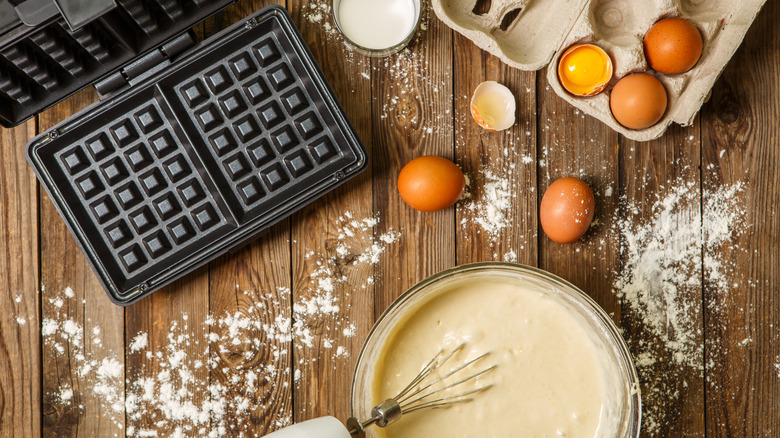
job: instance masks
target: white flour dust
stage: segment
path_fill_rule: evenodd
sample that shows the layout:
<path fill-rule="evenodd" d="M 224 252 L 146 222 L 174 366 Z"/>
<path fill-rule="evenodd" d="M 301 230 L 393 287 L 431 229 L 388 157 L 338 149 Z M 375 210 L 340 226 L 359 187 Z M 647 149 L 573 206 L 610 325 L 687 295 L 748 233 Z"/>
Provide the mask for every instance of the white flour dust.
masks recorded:
<path fill-rule="evenodd" d="M 489 169 L 481 169 L 482 177 L 485 181 L 481 189 L 482 193 L 472 198 L 471 202 L 468 202 L 463 206 L 474 215 L 473 221 L 482 228 L 485 233 L 493 239 L 501 237 L 501 231 L 510 225 L 510 210 L 512 207 L 512 201 L 515 196 L 507 178 L 502 178 L 495 174 Z"/>
<path fill-rule="evenodd" d="M 742 184 L 726 185 L 714 191 L 704 190 L 701 204 L 699 184 L 677 181 L 667 195 L 654 201 L 649 218 L 639 218 L 640 205 L 622 200 L 623 218 L 615 217 L 614 227 L 620 238 L 624 265 L 617 273 L 613 290 L 628 307 L 627 321 L 633 321 L 634 329 L 627 337 L 631 345 L 643 386 L 643 428 L 653 435 L 671 416 L 666 410 L 666 400 L 678 396 L 679 388 L 666 388 L 667 381 L 679 381 L 680 379 L 659 379 L 654 373 L 658 371 L 657 362 L 670 364 L 671 373 L 704 372 L 704 346 L 702 330 L 701 286 L 703 278 L 715 287 L 719 296 L 727 295 L 731 286 L 729 279 L 735 268 L 720 260 L 718 248 L 724 243 L 731 241 L 745 230 L 741 196 Z"/>
<path fill-rule="evenodd" d="M 58 315 L 43 320 L 41 329 L 45 348 L 55 357 L 67 354 L 79 378 L 76 388 L 67 380 L 52 394 L 46 394 L 47 401 L 65 406 L 74 405 L 82 411 L 81 397 L 88 394 L 100 401 L 104 417 L 117 427 L 116 436 L 123 435 L 122 424 L 126 419 L 126 435 L 130 437 L 158 436 L 161 430 L 173 431 L 170 436 L 248 436 L 248 418 L 273 415 L 273 425 L 278 428 L 292 423 L 292 413 L 283 407 L 274 412 L 269 411 L 275 398 L 292 388 L 305 374 L 307 367 L 318 366 L 318 359 L 344 360 L 350 356 L 350 349 L 339 343 L 357 335 L 357 328 L 341 299 L 355 293 L 363 293 L 374 281 L 373 273 L 369 278 L 352 278 L 350 267 L 371 266 L 378 263 L 389 246 L 398 242 L 402 234 L 391 229 L 379 236 L 374 232 L 380 220 L 376 216 L 357 218 L 347 211 L 336 221 L 335 246 L 322 255 L 310 250 L 304 251 L 306 263 L 315 264 L 308 284 L 301 287 L 289 312 L 290 289 L 280 288 L 273 293 L 243 291 L 253 304 L 235 313 L 210 314 L 205 321 L 195 322 L 186 314 L 171 322 L 165 332 L 152 343 L 151 333 L 139 332 L 131 335 L 125 353 L 113 354 L 107 350 L 85 349 L 85 329 L 82 323 L 68 317 L 63 308 L 76 296 L 70 287 L 49 300 Z M 87 332 L 92 345 L 101 345 L 102 328 L 91 324 Z M 125 370 L 124 359 L 134 366 Z M 267 315 L 272 311 L 276 316 L 269 321 Z"/>

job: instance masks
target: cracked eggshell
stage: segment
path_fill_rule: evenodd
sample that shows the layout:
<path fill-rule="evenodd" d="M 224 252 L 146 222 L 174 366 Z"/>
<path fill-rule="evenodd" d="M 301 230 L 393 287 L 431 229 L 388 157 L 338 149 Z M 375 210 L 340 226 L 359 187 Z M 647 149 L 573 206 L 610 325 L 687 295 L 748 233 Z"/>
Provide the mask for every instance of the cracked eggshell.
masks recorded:
<path fill-rule="evenodd" d="M 515 123 L 516 103 L 515 98 L 511 91 L 505 86 L 494 81 L 487 81 L 480 84 L 474 91 L 470 104 L 471 113 L 476 123 L 485 129 L 491 132 L 504 130 L 509 128 Z"/>

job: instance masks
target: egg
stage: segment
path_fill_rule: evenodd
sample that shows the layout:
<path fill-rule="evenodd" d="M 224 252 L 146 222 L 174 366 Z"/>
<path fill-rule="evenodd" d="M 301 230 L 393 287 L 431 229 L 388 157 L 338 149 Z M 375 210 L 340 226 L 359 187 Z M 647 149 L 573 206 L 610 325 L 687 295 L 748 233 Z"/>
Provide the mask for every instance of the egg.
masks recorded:
<path fill-rule="evenodd" d="M 669 75 L 681 74 L 689 70 L 697 63 L 701 56 L 703 47 L 702 37 L 698 29 L 689 21 L 682 18 L 675 17 L 661 20 L 654 24 L 646 34 L 643 42 L 645 54 L 650 67 L 657 72 Z"/>
<path fill-rule="evenodd" d="M 668 98 L 666 90 L 659 80 L 653 76 L 645 73 L 634 73 L 620 79 L 611 90 L 610 99 L 610 108 L 615 119 L 622 125 L 628 128 L 637 130 L 651 127 L 661 119 L 666 111 Z"/>
<path fill-rule="evenodd" d="M 593 219 L 595 208 L 595 198 L 589 186 L 580 179 L 573 177 L 560 178 L 552 183 L 544 193 L 540 206 L 540 222 L 545 233 L 550 239 L 558 243 L 571 243 L 577 240 L 585 234 Z"/>
<path fill-rule="evenodd" d="M 417 210 L 429 212 L 440 210 L 453 205 L 461 196 L 465 187 L 466 179 L 460 168 L 451 161 L 445 158 L 436 156 L 423 156 L 414 159 L 404 166 L 398 176 L 398 189 L 401 197 L 408 205 Z"/>
<path fill-rule="evenodd" d="M 562 86 L 570 93 L 577 96 L 591 96 L 599 93 L 606 87 L 612 76 L 613 70 L 611 58 L 604 50 L 597 46 L 590 44 L 578 44 L 567 49 L 561 57 L 558 66 L 558 76 Z"/>

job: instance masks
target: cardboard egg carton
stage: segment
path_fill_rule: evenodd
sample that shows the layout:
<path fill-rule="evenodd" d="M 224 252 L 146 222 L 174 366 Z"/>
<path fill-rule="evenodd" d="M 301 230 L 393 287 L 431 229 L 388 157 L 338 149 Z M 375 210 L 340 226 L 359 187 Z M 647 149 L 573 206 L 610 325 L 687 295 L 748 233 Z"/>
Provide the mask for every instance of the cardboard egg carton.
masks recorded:
<path fill-rule="evenodd" d="M 660 137 L 672 122 L 690 126 L 703 103 L 707 100 L 710 90 L 743 39 L 748 29 L 766 0 L 656 0 L 632 2 L 625 0 L 492 0 L 432 0 L 434 11 L 444 23 L 473 41 L 477 46 L 497 56 L 510 66 L 523 70 L 537 70 L 552 62 L 547 72 L 548 82 L 557 94 L 582 111 L 598 119 L 631 140 L 646 141 Z M 686 18 L 699 29 L 704 43 L 702 55 L 697 64 L 685 74 L 669 76 L 651 71 L 644 54 L 643 39 L 650 27 L 660 19 L 674 16 Z M 628 129 L 619 124 L 612 115 L 609 104 L 609 92 L 619 79 L 633 72 L 648 72 L 657 77 L 665 86 L 668 96 L 667 110 L 662 119 L 650 128 L 639 130 Z M 592 43 L 604 49 L 612 58 L 614 70 L 613 77 L 604 91 L 593 97 L 580 97 L 570 94 L 561 86 L 557 74 L 557 65 L 561 54 L 570 46 L 579 43 Z"/>

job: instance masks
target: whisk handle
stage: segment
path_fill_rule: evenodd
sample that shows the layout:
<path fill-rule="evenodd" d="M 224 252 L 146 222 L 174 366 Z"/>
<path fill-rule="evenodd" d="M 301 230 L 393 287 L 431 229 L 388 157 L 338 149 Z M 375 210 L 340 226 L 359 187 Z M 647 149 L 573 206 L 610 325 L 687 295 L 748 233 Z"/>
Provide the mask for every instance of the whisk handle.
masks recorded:
<path fill-rule="evenodd" d="M 337 419 L 331 416 L 325 416 L 295 424 L 282 429 L 265 436 L 264 438 L 352 438 L 346 427 Z"/>

